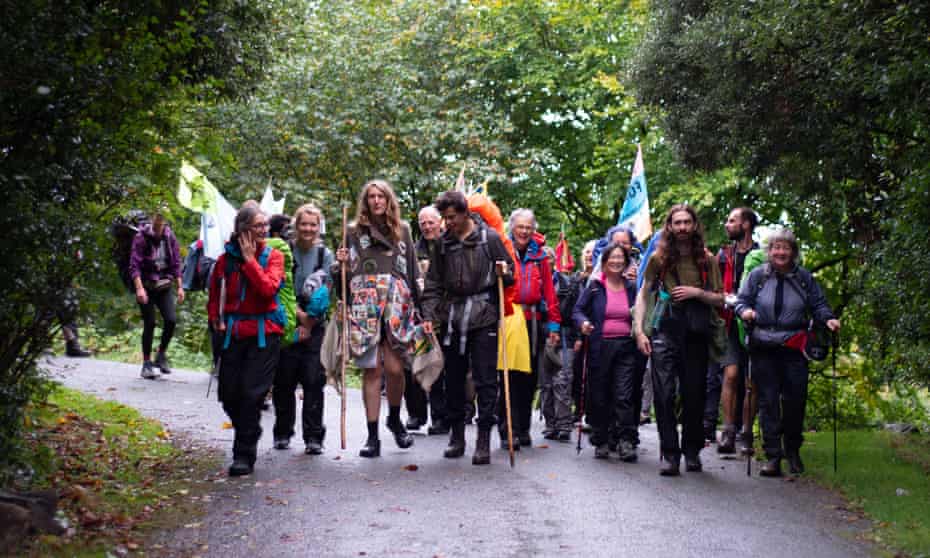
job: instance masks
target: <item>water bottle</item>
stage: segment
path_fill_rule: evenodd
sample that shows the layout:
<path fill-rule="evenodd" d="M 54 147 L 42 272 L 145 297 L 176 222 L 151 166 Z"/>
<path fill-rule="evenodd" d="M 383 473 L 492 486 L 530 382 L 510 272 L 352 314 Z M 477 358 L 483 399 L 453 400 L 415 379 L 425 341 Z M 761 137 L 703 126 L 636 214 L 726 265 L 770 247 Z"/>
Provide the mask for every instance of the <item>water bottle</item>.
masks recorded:
<path fill-rule="evenodd" d="M 669 302 L 671 298 L 669 293 L 662 288 L 658 292 L 658 296 L 653 314 L 651 326 L 653 331 L 658 331 L 663 317 L 667 310 Z"/>

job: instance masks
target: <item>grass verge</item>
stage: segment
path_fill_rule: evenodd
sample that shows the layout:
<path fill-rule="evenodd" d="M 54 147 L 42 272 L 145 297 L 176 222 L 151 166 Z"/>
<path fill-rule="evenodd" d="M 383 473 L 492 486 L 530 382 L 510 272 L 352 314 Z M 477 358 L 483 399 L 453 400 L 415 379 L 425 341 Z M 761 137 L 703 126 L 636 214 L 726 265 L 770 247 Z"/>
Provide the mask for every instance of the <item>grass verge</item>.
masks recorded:
<path fill-rule="evenodd" d="M 838 471 L 833 472 L 833 432 L 819 432 L 805 435 L 806 440 L 802 452 L 808 472 L 816 481 L 843 494 L 853 506 L 874 520 L 875 527 L 869 538 L 895 556 L 930 557 L 930 447 L 930 436 L 923 434 L 899 434 L 886 431 L 859 430 L 839 432 L 838 437 Z"/>
<path fill-rule="evenodd" d="M 47 402 L 30 408 L 26 439 L 35 457 L 32 477 L 13 488 L 34 490 L 52 488 L 60 493 L 59 518 L 67 527 L 67 533 L 59 537 L 44 535 L 27 541 L 13 554 L 23 556 L 79 556 L 124 555 L 145 550 L 145 538 L 153 529 L 175 526 L 203 512 L 210 478 L 218 473 L 221 456 L 215 452 L 198 447 L 183 439 L 177 440 L 157 422 L 143 417 L 134 409 L 112 402 L 105 402 L 73 390 L 58 387 L 51 394 Z"/>

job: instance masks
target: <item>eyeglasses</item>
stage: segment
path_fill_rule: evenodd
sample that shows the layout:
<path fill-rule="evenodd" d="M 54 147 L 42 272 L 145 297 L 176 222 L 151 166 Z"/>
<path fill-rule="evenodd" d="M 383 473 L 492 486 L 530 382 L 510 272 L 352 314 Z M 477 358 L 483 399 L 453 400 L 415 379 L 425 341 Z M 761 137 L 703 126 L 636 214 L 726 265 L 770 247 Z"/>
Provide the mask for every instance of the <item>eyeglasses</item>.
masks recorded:
<path fill-rule="evenodd" d="M 264 231 L 268 229 L 270 225 L 266 222 L 262 222 L 264 223 L 252 224 L 249 228 L 256 231 Z"/>

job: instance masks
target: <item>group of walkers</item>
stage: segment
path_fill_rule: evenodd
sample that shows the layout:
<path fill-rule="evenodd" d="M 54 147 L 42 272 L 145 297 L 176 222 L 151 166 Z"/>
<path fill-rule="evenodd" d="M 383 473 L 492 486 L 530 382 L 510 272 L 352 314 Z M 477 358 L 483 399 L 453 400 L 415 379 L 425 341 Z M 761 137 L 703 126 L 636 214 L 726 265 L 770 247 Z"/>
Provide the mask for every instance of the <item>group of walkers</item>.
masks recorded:
<path fill-rule="evenodd" d="M 532 209 L 513 210 L 506 230 L 496 205 L 450 190 L 417 214 L 421 237 L 416 244 L 389 182 L 374 179 L 362 186 L 355 213 L 335 254 L 324 246 L 320 234 L 323 213 L 311 204 L 301 206 L 292 217 L 264 215 L 256 203 L 247 201 L 236 215 L 235 230 L 209 276 L 208 317 L 215 338 L 220 400 L 235 430 L 230 476 L 250 474 L 261 434 L 260 412 L 270 389 L 275 411 L 274 448 L 287 449 L 295 433 L 297 384 L 303 386 L 302 433 L 307 455 L 324 450 L 323 395 L 326 327 L 348 328 L 344 351 L 361 371 L 368 436 L 358 455 L 373 459 L 381 454 L 379 419 L 382 395 L 388 400 L 387 428 L 399 449 L 415 444 L 410 432 L 431 423 L 428 433 L 450 435 L 444 458 L 461 458 L 466 452 L 465 425 L 474 418 L 477 426 L 471 463 L 482 466 L 491 462 L 491 433 L 497 425 L 501 448 L 513 451 L 531 445 L 532 414 L 538 391 L 546 439 L 568 442 L 585 421 L 597 459 L 638 460 L 639 428 L 654 411 L 660 443 L 662 476 L 678 476 L 683 456 L 686 471 L 702 471 L 700 452 L 716 435 L 717 411 L 722 401 L 723 417 L 718 453 L 752 452 L 755 397 L 741 397 L 745 385 L 755 386 L 766 460 L 760 474 L 778 477 L 785 457 L 793 474 L 804 472 L 800 454 L 809 373 L 803 347 L 811 319 L 835 331 L 840 327 L 811 273 L 799 265 L 798 241 L 788 229 L 775 230 L 764 250 L 752 241 L 758 217 L 748 208 L 733 209 L 724 225 L 730 242 L 714 256 L 705 244 L 703 227 L 693 207 L 673 205 L 647 251 L 629 228 L 613 227 L 602 239 L 585 244 L 580 271 L 558 270 Z M 170 372 L 165 352 L 173 330 L 175 301 L 183 300 L 177 243 L 164 221 L 157 219 L 134 244 L 132 275 L 144 320 L 142 377 Z M 426 393 L 413 378 L 413 346 L 424 339 L 440 344 L 445 369 Z M 166 323 L 155 359 L 151 360 L 155 307 Z M 406 398 L 408 419 L 402 422 L 400 408 Z M 338 302 L 330 312 L 330 292 Z"/>

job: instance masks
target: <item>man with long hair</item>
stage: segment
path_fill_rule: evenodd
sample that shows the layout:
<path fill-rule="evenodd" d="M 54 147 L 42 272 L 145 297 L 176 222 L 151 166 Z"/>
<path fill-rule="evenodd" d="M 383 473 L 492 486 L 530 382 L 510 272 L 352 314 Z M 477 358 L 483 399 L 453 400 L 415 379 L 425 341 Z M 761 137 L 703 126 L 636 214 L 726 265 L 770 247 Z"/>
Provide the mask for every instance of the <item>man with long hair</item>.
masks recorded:
<path fill-rule="evenodd" d="M 687 471 L 698 472 L 702 470 L 699 453 L 703 446 L 702 423 L 710 345 L 716 321 L 713 308 L 723 306 L 722 282 L 715 258 L 706 251 L 702 227 L 693 208 L 684 204 L 672 206 L 667 215 L 658 248 L 646 264 L 643 284 L 638 294 L 633 329 L 639 349 L 651 359 L 654 390 L 654 402 L 663 463 L 660 473 L 664 476 L 678 476 L 682 452 L 685 457 Z M 657 291 L 664 291 L 671 299 L 657 322 L 651 319 L 651 337 L 646 335 L 644 328 L 644 315 L 649 296 L 657 296 Z M 681 396 L 682 414 L 682 431 L 680 444 L 675 409 L 676 394 Z M 664 305 L 656 304 L 657 311 Z"/>

